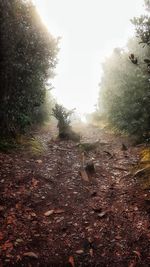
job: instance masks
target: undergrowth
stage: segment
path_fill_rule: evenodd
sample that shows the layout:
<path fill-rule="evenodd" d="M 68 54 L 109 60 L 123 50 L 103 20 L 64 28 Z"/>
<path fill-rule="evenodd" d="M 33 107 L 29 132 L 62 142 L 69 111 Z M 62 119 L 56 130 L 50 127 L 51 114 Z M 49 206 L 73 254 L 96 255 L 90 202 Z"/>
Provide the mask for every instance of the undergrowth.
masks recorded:
<path fill-rule="evenodd" d="M 19 135 L 14 139 L 6 139 L 2 138 L 0 141 L 0 151 L 4 153 L 10 153 L 15 150 L 17 149 L 22 150 L 26 150 L 24 151 L 30 152 L 28 153 L 32 155 L 30 156 L 39 156 L 43 154 L 44 152 L 44 147 L 43 145 L 37 138 L 23 135 Z"/>

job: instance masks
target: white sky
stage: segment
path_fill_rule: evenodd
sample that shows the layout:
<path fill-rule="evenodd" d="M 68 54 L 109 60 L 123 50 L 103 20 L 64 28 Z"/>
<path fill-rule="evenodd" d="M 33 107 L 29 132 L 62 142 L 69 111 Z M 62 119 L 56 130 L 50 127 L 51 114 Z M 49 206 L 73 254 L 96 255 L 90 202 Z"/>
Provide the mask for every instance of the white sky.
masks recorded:
<path fill-rule="evenodd" d="M 125 45 L 128 38 L 134 32 L 134 28 L 131 23 L 130 19 L 143 13 L 144 8 L 143 6 L 144 0 L 34 0 L 41 16 L 44 22 L 47 26 L 50 32 L 56 37 L 61 36 L 62 38 L 60 43 L 59 62 L 56 69 L 57 75 L 53 81 L 53 85 L 55 86 L 53 93 L 57 98 L 59 103 L 61 103 L 68 108 L 77 108 L 78 111 L 82 113 L 87 112 L 92 112 L 97 101 L 98 95 L 98 83 L 100 82 L 101 72 L 101 64 L 106 56 L 110 54 L 113 48 Z"/>

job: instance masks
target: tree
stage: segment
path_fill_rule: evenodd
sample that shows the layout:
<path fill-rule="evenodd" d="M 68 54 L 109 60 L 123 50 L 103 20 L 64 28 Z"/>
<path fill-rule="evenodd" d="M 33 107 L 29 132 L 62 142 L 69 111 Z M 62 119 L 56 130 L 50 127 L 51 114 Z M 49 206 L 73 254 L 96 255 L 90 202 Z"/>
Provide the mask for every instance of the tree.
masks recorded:
<path fill-rule="evenodd" d="M 141 40 L 140 39 L 140 43 L 145 44 L 149 46 L 150 46 L 150 18 L 148 14 L 150 11 L 150 0 L 144 0 L 145 6 L 146 9 L 148 13 L 144 15 L 142 15 L 139 17 L 138 18 L 134 17 L 131 21 L 135 26 L 136 34 Z"/>
<path fill-rule="evenodd" d="M 57 62 L 58 44 L 58 39 L 56 39 L 51 35 L 43 24 L 34 6 L 31 1 L 17 0 L 0 0 L 0 43 L 1 47 L 0 54 L 0 69 L 1 67 L 0 78 L 1 87 L 0 96 L 0 133 L 7 134 L 23 131 L 27 126 L 32 124 L 35 120 L 34 114 L 36 109 L 40 109 L 45 100 L 46 90 L 46 84 L 48 79 L 53 78 L 54 74 L 54 70 Z"/>
<path fill-rule="evenodd" d="M 150 83 L 148 82 L 149 74 L 147 73 L 145 64 L 141 65 L 135 65 L 130 62 L 128 55 L 134 52 L 138 55 L 138 59 L 139 61 L 145 56 L 149 54 L 149 49 L 145 48 L 139 46 L 138 40 L 134 38 L 129 41 L 126 50 L 120 49 L 115 49 L 113 52 L 111 57 L 107 59 L 103 65 L 103 74 L 102 79 L 100 84 L 99 103 L 103 105 L 102 109 L 105 116 L 112 126 L 117 129 L 123 131 L 132 135 L 136 135 L 139 139 L 143 139 L 145 136 L 149 135 L 150 127 Z"/>

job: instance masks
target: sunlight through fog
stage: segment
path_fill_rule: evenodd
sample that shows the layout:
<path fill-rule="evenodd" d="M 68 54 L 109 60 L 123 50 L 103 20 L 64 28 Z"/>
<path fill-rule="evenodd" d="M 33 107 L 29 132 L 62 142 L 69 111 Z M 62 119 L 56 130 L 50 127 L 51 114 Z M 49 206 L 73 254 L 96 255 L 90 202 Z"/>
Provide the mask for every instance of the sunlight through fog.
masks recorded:
<path fill-rule="evenodd" d="M 47 26 L 50 32 L 55 36 L 61 36 L 59 58 L 59 63 L 56 69 L 57 75 L 53 82 L 54 88 L 53 93 L 57 98 L 59 102 L 63 103 L 66 107 L 71 108 L 76 107 L 78 111 L 82 113 L 86 112 L 90 112 L 94 110 L 98 95 L 98 83 L 100 82 L 101 72 L 101 64 L 106 56 L 110 54 L 114 47 L 125 46 L 127 38 L 133 34 L 133 28 L 130 19 L 142 13 L 144 9 L 142 0 L 123 1 L 117 0 L 112 1 L 94 0 L 63 0 L 35 0 L 36 5 L 41 15 L 44 22 Z"/>

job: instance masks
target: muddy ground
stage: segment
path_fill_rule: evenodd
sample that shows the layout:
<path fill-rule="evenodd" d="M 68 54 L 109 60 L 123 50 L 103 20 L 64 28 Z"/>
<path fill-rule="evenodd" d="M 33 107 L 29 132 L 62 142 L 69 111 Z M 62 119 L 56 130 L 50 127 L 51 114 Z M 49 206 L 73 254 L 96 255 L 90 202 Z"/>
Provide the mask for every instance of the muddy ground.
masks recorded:
<path fill-rule="evenodd" d="M 132 145 L 127 139 L 115 136 L 93 127 L 85 126 L 82 130 L 82 142 L 94 142 L 99 139 L 99 144 L 93 149 L 83 154 L 83 148 L 70 141 L 61 141 L 53 138 L 54 132 L 46 131 L 36 135 L 44 147 L 44 152 L 39 155 L 34 155 L 24 148 L 5 153 L 0 152 L 0 267 L 10 266 L 63 266 L 78 267 L 82 266 L 101 267 L 150 267 L 150 190 L 141 188 L 139 178 L 134 175 L 139 158 L 141 147 Z M 83 165 L 92 160 L 94 164 L 95 170 L 86 181 L 81 174 Z"/>

